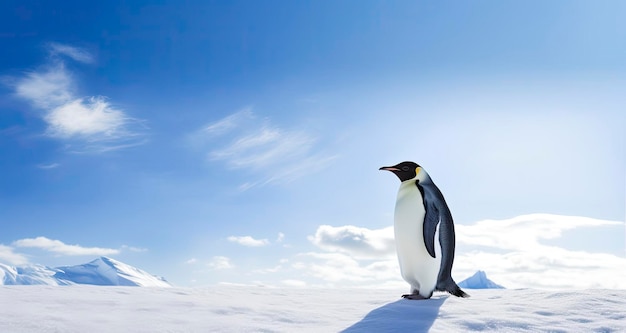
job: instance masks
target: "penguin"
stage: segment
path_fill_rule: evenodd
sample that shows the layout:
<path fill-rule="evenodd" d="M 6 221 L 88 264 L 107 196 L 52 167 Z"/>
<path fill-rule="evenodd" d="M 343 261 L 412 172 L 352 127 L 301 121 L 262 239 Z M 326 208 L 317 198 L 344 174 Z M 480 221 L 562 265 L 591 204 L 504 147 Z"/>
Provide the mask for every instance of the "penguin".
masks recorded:
<path fill-rule="evenodd" d="M 427 172 L 417 163 L 406 161 L 393 166 L 382 167 L 378 170 L 392 171 L 401 181 L 396 200 L 394 219 L 394 233 L 399 263 L 402 277 L 411 286 L 409 294 L 401 295 L 404 299 L 429 299 L 435 290 L 440 291 L 445 291 L 457 297 L 470 297 L 456 283 L 451 276 L 455 247 L 455 235 L 452 215 L 440 190 L 433 182 Z M 435 242 L 437 233 L 439 242 Z"/>

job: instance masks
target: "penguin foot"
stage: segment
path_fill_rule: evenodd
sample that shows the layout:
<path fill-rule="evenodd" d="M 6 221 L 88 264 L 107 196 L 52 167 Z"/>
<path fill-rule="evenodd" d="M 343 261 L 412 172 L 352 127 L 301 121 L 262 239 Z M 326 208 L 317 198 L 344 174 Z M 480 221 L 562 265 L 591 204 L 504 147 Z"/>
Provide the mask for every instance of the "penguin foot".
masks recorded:
<path fill-rule="evenodd" d="M 429 299 L 419 294 L 415 293 L 416 294 L 406 294 L 402 295 L 402 299 L 403 298 L 411 300 L 422 300 Z"/>

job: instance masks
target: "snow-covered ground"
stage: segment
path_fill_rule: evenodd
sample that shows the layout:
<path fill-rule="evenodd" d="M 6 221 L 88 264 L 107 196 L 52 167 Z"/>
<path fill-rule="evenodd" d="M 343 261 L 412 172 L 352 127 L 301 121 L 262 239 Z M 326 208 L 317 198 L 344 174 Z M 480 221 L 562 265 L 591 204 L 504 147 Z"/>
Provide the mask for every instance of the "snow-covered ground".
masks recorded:
<path fill-rule="evenodd" d="M 405 290 L 377 289 L 286 289 L 265 287 L 225 285 L 202 289 L 168 288 L 106 287 L 85 285 L 55 286 L 38 285 L 34 286 L 0 286 L 0 332 L 339 332 L 454 332 L 477 331 L 520 332 L 626 332 L 626 290 L 590 290 L 554 291 L 493 289 L 469 290 L 470 298 L 462 299 L 444 294 L 435 294 L 431 300 L 413 301 L 398 298 Z"/>

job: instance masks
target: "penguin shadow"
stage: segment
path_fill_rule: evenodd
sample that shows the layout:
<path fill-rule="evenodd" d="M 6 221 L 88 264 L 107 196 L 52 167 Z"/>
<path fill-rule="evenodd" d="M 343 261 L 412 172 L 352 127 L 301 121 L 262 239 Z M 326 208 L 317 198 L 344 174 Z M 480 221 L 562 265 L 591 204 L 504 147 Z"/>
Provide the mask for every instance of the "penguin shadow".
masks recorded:
<path fill-rule="evenodd" d="M 390 303 L 384 305 L 371 311 L 360 321 L 341 331 L 343 333 L 372 332 L 428 332 L 438 316 L 440 308 L 449 296 L 447 295 L 442 295 L 428 300 L 411 300 L 403 299 Z"/>

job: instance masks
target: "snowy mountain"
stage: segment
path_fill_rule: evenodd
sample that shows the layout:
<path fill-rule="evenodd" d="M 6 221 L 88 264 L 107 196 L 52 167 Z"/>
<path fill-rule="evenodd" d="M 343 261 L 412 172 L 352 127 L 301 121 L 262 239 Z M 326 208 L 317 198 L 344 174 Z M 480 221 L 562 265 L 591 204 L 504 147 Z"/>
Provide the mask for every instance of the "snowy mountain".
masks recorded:
<path fill-rule="evenodd" d="M 499 285 L 488 279 L 485 272 L 479 270 L 472 276 L 462 281 L 458 284 L 460 288 L 475 289 L 505 289 L 503 286 Z"/>
<path fill-rule="evenodd" d="M 107 257 L 101 257 L 88 263 L 74 266 L 65 266 L 53 268 L 40 265 L 32 265 L 16 267 L 0 264 L 0 285 L 66 285 L 83 284 L 107 286 L 131 286 L 154 287 L 172 287 L 165 279 L 150 274 L 142 270 Z"/>
<path fill-rule="evenodd" d="M 57 280 L 54 276 L 58 271 L 57 269 L 39 265 L 32 265 L 15 267 L 6 265 L 0 263 L 0 285 L 63 285 L 74 284 L 69 281 Z"/>

